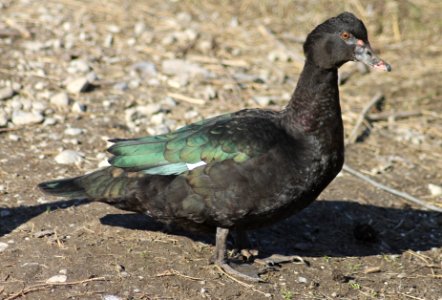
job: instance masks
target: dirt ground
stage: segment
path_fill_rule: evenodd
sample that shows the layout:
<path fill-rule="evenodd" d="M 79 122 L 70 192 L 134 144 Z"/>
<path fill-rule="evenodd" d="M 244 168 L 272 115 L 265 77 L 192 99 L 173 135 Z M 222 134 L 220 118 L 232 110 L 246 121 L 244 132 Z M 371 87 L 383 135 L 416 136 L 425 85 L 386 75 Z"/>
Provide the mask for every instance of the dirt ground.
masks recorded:
<path fill-rule="evenodd" d="M 303 65 L 302 43 L 309 31 L 320 22 L 345 10 L 354 12 L 366 23 L 373 48 L 394 67 L 392 73 L 370 72 L 351 62 L 341 69 L 341 101 L 347 139 L 346 164 L 379 182 L 420 198 L 426 203 L 442 208 L 442 44 L 440 39 L 442 2 L 436 0 L 408 1 L 353 0 L 345 1 L 100 1 L 62 0 L 58 1 L 0 0 L 0 116 L 5 120 L 0 131 L 0 299 L 7 299 L 429 299 L 442 299 L 442 214 L 425 209 L 377 188 L 345 172 L 341 173 L 315 203 L 299 214 L 268 228 L 250 233 L 261 259 L 275 254 L 298 255 L 303 259 L 280 265 L 263 275 L 266 283 L 246 284 L 229 279 L 208 261 L 214 249 L 214 237 L 177 231 L 165 232 L 163 227 L 146 217 L 124 212 L 101 203 L 89 203 L 80 199 L 54 199 L 39 192 L 35 184 L 49 179 L 79 175 L 103 165 L 108 137 L 133 137 L 164 132 L 207 117 L 247 107 L 264 107 L 280 109 L 286 105 Z M 365 105 L 380 92 L 385 98 L 371 108 L 362 124 L 351 134 Z M 74 150 L 74 164 L 63 164 L 55 159 L 64 150 Z M 72 84 L 77 79 L 86 79 L 85 85 L 79 88 Z"/>

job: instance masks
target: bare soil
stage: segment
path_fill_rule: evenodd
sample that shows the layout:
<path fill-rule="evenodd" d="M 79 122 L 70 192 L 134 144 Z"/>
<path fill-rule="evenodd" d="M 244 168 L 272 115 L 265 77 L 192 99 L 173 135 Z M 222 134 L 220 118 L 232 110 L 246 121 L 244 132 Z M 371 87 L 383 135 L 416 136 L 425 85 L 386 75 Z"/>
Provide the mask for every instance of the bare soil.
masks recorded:
<path fill-rule="evenodd" d="M 442 195 L 430 191 L 429 185 L 442 186 L 442 57 L 440 1 L 262 1 L 41 1 L 3 1 L 0 7 L 0 84 L 19 83 L 14 99 L 0 100 L 0 107 L 9 115 L 13 103 L 40 102 L 47 106 L 43 113 L 45 119 L 55 118 L 56 124 L 15 125 L 10 121 L 0 132 L 0 241 L 4 247 L 0 252 L 0 299 L 364 299 L 442 299 L 442 214 L 424 209 L 374 187 L 343 171 L 321 195 L 319 200 L 299 214 L 270 227 L 250 233 L 261 259 L 277 254 L 298 255 L 304 260 L 280 265 L 263 275 L 267 283 L 245 284 L 233 280 L 208 263 L 214 249 L 214 236 L 166 230 L 148 217 L 125 212 L 103 204 L 76 199 L 51 199 L 38 191 L 35 184 L 48 179 L 76 176 L 97 168 L 110 137 L 134 137 L 158 132 L 160 124 L 172 129 L 212 115 L 260 105 L 252 96 L 264 97 L 266 108 L 281 109 L 287 102 L 302 68 L 302 42 L 308 32 L 322 21 L 345 10 L 353 11 L 366 22 L 373 48 L 393 66 L 393 73 L 367 72 L 351 62 L 342 68 L 341 102 L 347 138 L 354 128 L 361 110 L 377 92 L 382 93 L 386 99 L 369 113 L 386 115 L 379 121 L 365 121 L 358 132 L 359 138 L 347 146 L 346 163 L 379 182 L 420 198 L 427 203 L 442 207 Z M 86 60 L 96 76 L 87 91 L 70 95 L 71 103 L 63 108 L 49 101 L 50 96 L 66 89 L 67 79 L 80 75 L 68 69 L 74 59 Z M 163 72 L 162 61 L 174 58 L 195 63 L 212 73 L 210 77 L 194 76 L 184 79 Z M 171 93 L 177 104 L 161 107 L 161 124 L 151 122 L 149 115 L 134 125 L 128 125 L 127 110 L 163 101 Z M 63 148 L 83 152 L 85 159 L 74 165 L 59 164 L 53 159 Z M 148 61 L 156 66 L 156 82 L 134 70 L 134 63 Z M 66 282 L 46 283 L 54 275 L 66 275 Z M 84 129 L 82 134 L 71 136 L 64 131 L 70 127 Z M 74 102 L 85 104 L 88 110 L 79 112 L 72 108 Z M 395 113 L 413 113 L 405 118 L 395 118 Z M 128 89 L 114 86 L 122 82 L 128 83 Z"/>

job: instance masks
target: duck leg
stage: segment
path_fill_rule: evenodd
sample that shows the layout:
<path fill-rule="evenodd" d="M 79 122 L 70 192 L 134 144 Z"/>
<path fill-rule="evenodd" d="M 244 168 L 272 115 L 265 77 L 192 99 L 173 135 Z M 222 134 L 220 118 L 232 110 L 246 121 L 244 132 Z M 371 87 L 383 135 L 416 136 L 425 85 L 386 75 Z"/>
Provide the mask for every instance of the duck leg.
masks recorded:
<path fill-rule="evenodd" d="M 227 251 L 226 247 L 227 238 L 229 231 L 228 229 L 218 227 L 216 233 L 216 241 L 215 260 L 215 264 L 224 270 L 228 274 L 246 281 L 255 282 L 259 282 L 263 280 L 257 276 L 253 277 L 242 273 L 236 270 L 229 265 L 227 261 Z"/>
<path fill-rule="evenodd" d="M 235 239 L 234 237 L 236 251 L 246 260 L 244 261 L 251 261 L 254 257 L 258 255 L 258 250 L 252 248 L 252 245 L 247 234 L 244 230 L 237 229 L 236 231 L 235 229 Z"/>

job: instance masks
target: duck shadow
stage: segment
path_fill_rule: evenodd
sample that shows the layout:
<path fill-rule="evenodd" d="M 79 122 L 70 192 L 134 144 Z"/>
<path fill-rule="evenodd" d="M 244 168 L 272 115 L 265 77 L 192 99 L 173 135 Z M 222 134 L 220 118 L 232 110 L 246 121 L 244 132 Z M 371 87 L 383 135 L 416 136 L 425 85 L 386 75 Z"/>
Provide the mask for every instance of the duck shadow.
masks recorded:
<path fill-rule="evenodd" d="M 442 222 L 442 214 L 438 213 L 409 208 L 403 209 L 379 207 L 374 205 L 360 204 L 355 202 L 335 200 L 336 201 L 317 201 L 301 212 L 272 226 L 261 229 L 250 231 L 249 235 L 254 247 L 259 249 L 260 257 L 267 257 L 273 254 L 309 256 L 314 257 L 328 256 L 333 257 L 366 256 L 382 254 L 400 254 L 407 250 L 424 251 L 436 247 L 442 247 L 442 233 L 440 229 Z M 164 226 L 145 215 L 130 214 L 112 214 L 104 216 L 100 220 L 102 224 L 137 230 L 164 231 Z M 176 235 L 183 236 L 214 245 L 214 234 L 196 234 L 172 228 L 167 232 Z"/>
<path fill-rule="evenodd" d="M 294 255 L 317 257 L 328 256 L 332 257 L 365 256 L 383 254 L 400 254 L 407 250 L 422 251 L 442 247 L 442 232 L 440 228 L 442 224 L 442 214 L 434 212 L 408 208 L 400 209 L 382 207 L 348 201 L 335 200 L 331 201 L 317 201 L 299 213 L 272 226 L 248 232 L 254 248 L 259 249 L 260 257 L 266 257 L 273 254 Z M 214 244 L 214 234 L 200 234 L 189 232 L 174 228 L 167 228 L 162 224 L 145 215 L 131 213 L 107 214 L 99 220 L 102 224 L 134 230 L 153 231 L 166 231 L 172 234 L 186 237 L 209 244 Z M 11 232 L 16 228 L 33 218 L 49 210 L 64 209 L 83 205 L 91 202 L 87 200 L 72 199 L 31 206 L 22 206 L 14 208 L 0 208 L 0 237 Z"/>
<path fill-rule="evenodd" d="M 90 201 L 85 199 L 74 199 L 70 200 L 63 200 L 47 203 L 30 206 L 21 206 L 10 208 L 4 208 L 0 207 L 0 237 L 10 233 L 15 229 L 21 225 L 25 223 L 31 219 L 43 213 L 59 209 L 66 209 L 66 208 L 79 206 L 90 203 Z"/>

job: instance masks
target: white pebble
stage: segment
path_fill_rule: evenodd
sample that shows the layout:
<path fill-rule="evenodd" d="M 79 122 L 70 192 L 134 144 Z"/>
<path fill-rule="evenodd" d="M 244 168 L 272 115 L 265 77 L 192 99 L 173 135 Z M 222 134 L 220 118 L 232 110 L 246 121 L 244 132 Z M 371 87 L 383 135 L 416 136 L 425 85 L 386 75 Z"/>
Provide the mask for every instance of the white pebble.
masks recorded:
<path fill-rule="evenodd" d="M 79 113 L 84 112 L 86 111 L 87 107 L 86 105 L 78 102 L 75 102 L 72 107 L 72 111 L 75 112 Z"/>
<path fill-rule="evenodd" d="M 271 98 L 267 96 L 256 96 L 252 98 L 258 105 L 262 106 L 266 106 L 270 104 L 271 100 Z"/>
<path fill-rule="evenodd" d="M 7 126 L 8 122 L 8 116 L 6 112 L 2 110 L 0 110 L 0 127 L 4 127 Z"/>
<path fill-rule="evenodd" d="M 8 135 L 9 140 L 16 142 L 20 140 L 20 136 L 19 136 L 15 134 L 9 134 L 9 137 Z"/>
<path fill-rule="evenodd" d="M 79 128 L 67 128 L 66 130 L 65 128 L 64 134 L 73 136 L 78 135 L 82 133 L 83 133 L 83 129 Z"/>
<path fill-rule="evenodd" d="M 6 100 L 10 98 L 15 94 L 14 90 L 10 87 L 5 87 L 0 89 L 0 100 Z"/>
<path fill-rule="evenodd" d="M 83 154 L 79 152 L 72 150 L 64 150 L 55 157 L 55 161 L 60 164 L 78 164 L 82 162 L 83 160 Z"/>
<path fill-rule="evenodd" d="M 46 283 L 50 284 L 53 283 L 62 283 L 66 282 L 67 278 L 67 276 L 65 275 L 56 275 L 54 276 L 53 276 L 46 280 Z"/>
<path fill-rule="evenodd" d="M 67 91 L 70 93 L 75 93 L 75 94 L 84 92 L 89 88 L 90 84 L 88 78 L 84 77 L 80 77 L 78 78 L 77 78 L 68 82 L 66 86 Z"/>
<path fill-rule="evenodd" d="M 150 121 L 152 124 L 159 125 L 163 123 L 165 119 L 165 114 L 163 113 L 157 113 L 159 114 L 154 114 L 150 119 Z"/>
<path fill-rule="evenodd" d="M 437 185 L 433 184 L 428 184 L 428 188 L 432 196 L 438 196 L 442 195 L 442 186 Z"/>
<path fill-rule="evenodd" d="M 7 243 L 1 242 L 0 243 L 0 252 L 2 252 L 6 250 L 6 249 L 9 245 Z"/>
<path fill-rule="evenodd" d="M 17 125 L 21 125 L 36 124 L 40 123 L 44 120 L 44 116 L 41 113 L 37 112 L 31 112 L 15 111 L 12 116 L 12 120 L 13 124 Z"/>
<path fill-rule="evenodd" d="M 118 296 L 114 295 L 104 295 L 103 298 L 103 300 L 122 300 L 122 298 Z"/>
<path fill-rule="evenodd" d="M 68 94 L 64 92 L 61 92 L 54 95 L 50 98 L 50 102 L 55 105 L 59 107 L 65 107 L 69 105 L 69 99 Z"/>
<path fill-rule="evenodd" d="M 305 277 L 299 276 L 298 278 L 298 282 L 301 283 L 307 283 L 308 281 Z"/>

